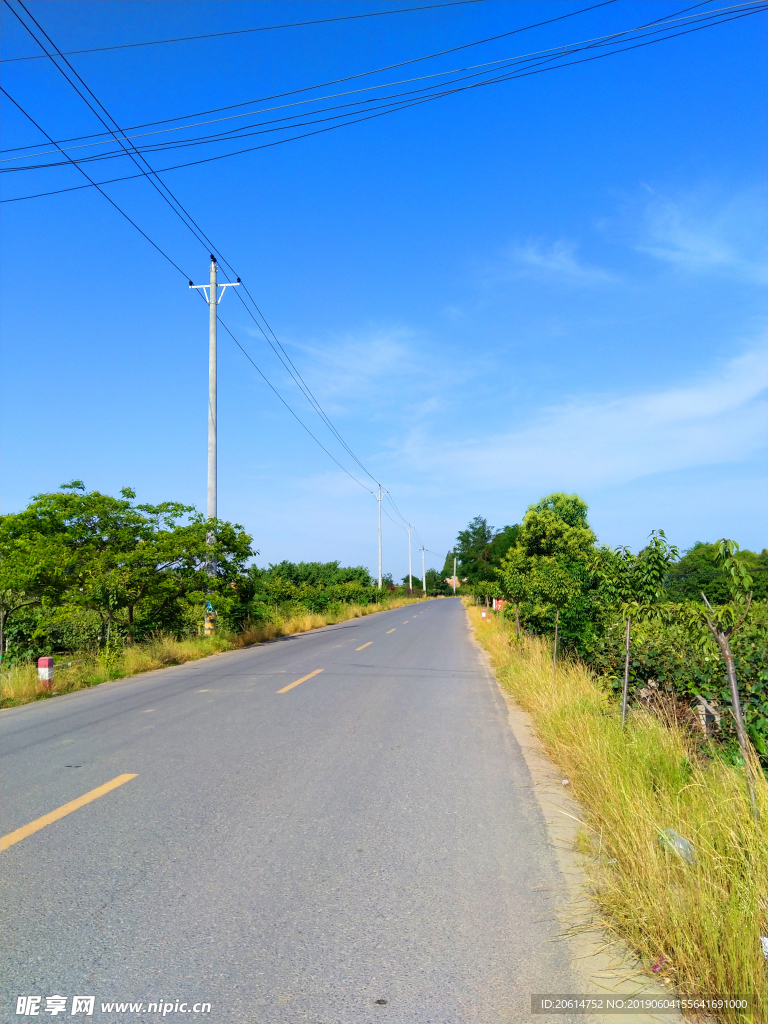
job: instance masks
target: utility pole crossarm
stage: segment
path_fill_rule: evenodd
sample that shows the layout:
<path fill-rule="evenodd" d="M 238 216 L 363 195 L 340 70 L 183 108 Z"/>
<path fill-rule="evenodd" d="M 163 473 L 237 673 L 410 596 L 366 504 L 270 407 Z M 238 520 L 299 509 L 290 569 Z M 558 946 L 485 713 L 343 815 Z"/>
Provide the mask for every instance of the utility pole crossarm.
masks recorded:
<path fill-rule="evenodd" d="M 220 303 L 223 298 L 226 287 L 238 287 L 241 283 L 239 278 L 237 282 L 220 284 L 217 287 L 217 291 L 218 297 L 216 301 L 216 305 L 220 304 Z M 189 289 L 195 289 L 202 290 L 204 294 L 206 302 L 210 305 L 210 299 L 211 285 L 194 285 L 190 280 L 189 285 Z M 218 293 L 218 288 L 222 289 L 219 295 Z"/>

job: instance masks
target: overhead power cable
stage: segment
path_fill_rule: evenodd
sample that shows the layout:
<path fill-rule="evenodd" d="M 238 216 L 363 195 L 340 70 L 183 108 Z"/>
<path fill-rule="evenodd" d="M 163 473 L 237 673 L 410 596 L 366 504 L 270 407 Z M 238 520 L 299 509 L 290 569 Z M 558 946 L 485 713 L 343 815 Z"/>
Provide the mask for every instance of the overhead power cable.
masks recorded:
<path fill-rule="evenodd" d="M 74 164 L 77 170 L 90 182 L 90 186 L 95 187 L 100 194 L 153 246 L 184 278 L 188 280 L 188 276 L 163 249 L 152 240 L 120 206 L 102 189 L 100 184 L 92 180 L 82 168 Z M 1 85 L 0 90 L 29 121 L 54 145 L 53 139 L 45 131 L 20 105 L 17 101 L 10 96 Z"/>
<path fill-rule="evenodd" d="M 601 0 L 596 4 L 557 17 L 528 25 L 504 33 L 465 44 L 363 72 L 269 96 L 252 99 L 183 116 L 156 121 L 128 127 L 125 131 L 134 131 L 138 129 L 203 116 L 248 105 L 282 98 L 359 79 L 467 49 L 562 20 L 614 3 L 617 0 Z M 60 141 L 78 141 L 84 138 L 94 138 L 103 133 L 90 136 L 79 136 Z M 702 0 L 700 6 L 712 0 Z"/>
<path fill-rule="evenodd" d="M 240 343 L 229 328 L 221 319 L 217 318 L 219 322 L 258 373 L 282 403 L 310 436 L 343 471 L 368 492 L 374 494 L 368 487 L 356 478 L 336 459 L 312 432 L 290 406 L 255 362 L 247 351 Z M 188 281 L 188 276 L 159 245 L 155 242 L 107 195 L 96 185 L 97 189 L 126 220 Z M 0 89 L 29 120 L 40 132 L 50 138 L 45 131 L 5 90 L 0 87 Z"/>
<path fill-rule="evenodd" d="M 217 316 L 218 323 L 224 328 L 236 345 L 280 401 L 306 432 L 343 472 L 362 488 L 375 497 L 374 492 L 350 472 L 343 465 L 322 443 L 286 401 L 255 362 L 230 329 L 221 318 Z"/>
<path fill-rule="evenodd" d="M 227 325 L 218 317 L 216 317 L 241 351 L 286 408 L 309 435 L 334 462 L 353 480 L 360 486 L 373 495 L 373 492 L 344 467 L 342 463 L 329 451 L 290 406 L 258 366 L 247 351 L 235 336 Z M 363 465 L 324 412 L 312 393 L 296 370 L 295 375 L 292 373 L 294 380 L 298 377 L 301 382 L 302 391 L 311 403 L 323 420 L 329 427 L 337 439 L 358 465 L 378 484 L 377 480 Z M 202 238 L 210 245 L 213 245 L 199 226 L 182 206 L 171 191 L 160 181 L 164 191 L 169 198 L 166 197 L 162 191 L 161 194 L 168 204 L 182 221 L 202 244 Z M 78 94 L 109 131 L 112 131 L 111 127 L 106 123 L 101 115 L 94 108 L 92 103 L 84 96 L 82 92 L 69 78 L 57 64 L 57 66 L 71 86 L 76 90 Z M 132 219 L 127 216 L 114 201 L 109 199 L 113 206 L 126 217 L 133 226 L 137 227 L 145 238 L 150 241 L 161 254 L 172 263 L 179 272 L 183 274 L 180 268 L 150 239 L 148 235 L 139 228 Z M 109 113 L 78 74 L 71 69 L 82 85 L 108 118 L 112 121 L 118 131 L 122 131 Z M 59 56 L 60 53 L 51 39 L 38 23 L 29 13 L 23 3 L 19 0 L 19 4 L 22 8 L 43 34 Z M 288 359 L 287 354 L 266 321 L 258 308 L 249 292 L 248 293 L 249 297 L 275 339 L 281 350 L 292 367 L 292 362 Z M 254 316 L 245 303 L 243 304 L 247 311 L 264 335 L 266 339 L 279 356 L 275 347 L 267 336 Z M 30 120 L 46 137 L 50 138 L 38 124 L 29 117 L 16 101 L 9 97 L 23 114 L 24 113 Z M 18 16 L 17 12 L 13 11 L 16 16 L 40 46 L 45 49 L 22 19 Z M 176 207 L 177 206 L 184 212 L 190 223 L 185 218 Z M 280 360 L 288 368 L 285 358 Z M 151 173 L 151 167 L 143 161 L 150 171 Z M 71 68 L 71 65 L 65 60 L 66 65 Z M 128 155 L 133 157 L 129 151 Z M 49 55 L 53 61 L 52 55 L 48 54 Z"/>
<path fill-rule="evenodd" d="M 141 153 L 140 149 L 133 145 L 133 143 L 125 136 L 125 131 L 118 126 L 117 125 L 100 102 L 86 85 L 74 69 L 68 61 L 64 61 L 70 69 L 72 73 L 81 83 L 88 93 L 92 96 L 94 100 L 107 116 L 112 121 L 115 126 L 115 130 L 108 124 L 104 120 L 82 93 L 80 89 L 75 85 L 59 65 L 57 64 L 52 55 L 46 52 L 46 56 L 47 56 L 55 63 L 57 67 L 71 85 L 77 90 L 79 94 L 89 106 L 93 113 L 98 117 L 101 122 L 116 141 L 121 145 L 122 149 L 122 153 L 129 156 L 134 164 L 138 168 L 137 159 L 140 159 L 142 163 L 147 169 L 145 172 L 143 169 L 139 175 L 132 175 L 129 177 L 136 177 L 145 176 L 149 178 L 152 182 L 156 189 L 160 192 L 160 190 L 155 183 L 156 182 L 152 179 L 157 177 L 157 181 L 169 198 L 165 199 L 171 206 L 174 211 L 182 220 L 185 224 L 192 232 L 201 244 L 209 243 L 206 247 L 210 247 L 217 248 L 211 245 L 210 241 L 205 234 L 182 206 L 170 190 L 164 184 L 157 176 L 158 172 L 153 169 L 146 161 L 146 160 Z M 305 395 L 321 416 L 337 438 L 344 447 L 348 452 L 363 469 L 364 469 L 367 474 L 368 472 L 363 465 L 359 461 L 356 457 L 352 451 L 346 444 L 341 437 L 331 423 L 330 421 L 319 406 L 319 402 L 318 404 L 312 395 L 310 398 L 311 392 L 307 393 L 308 389 L 305 391 L 306 386 L 302 379 L 296 370 L 296 377 L 292 372 L 291 375 L 294 380 L 300 388 L 300 389 L 304 391 Z M 99 186 L 101 184 L 105 184 L 105 182 L 98 183 L 94 182 L 78 165 L 78 168 L 90 184 L 90 186 L 83 186 L 88 187 L 92 186 L 97 187 L 99 191 L 107 197 L 112 204 L 114 206 L 128 219 L 130 223 L 138 229 L 145 238 L 147 238 L 164 257 L 169 260 L 180 273 L 183 273 L 179 267 L 158 247 L 141 229 L 122 211 L 116 203 L 107 196 Z M 478 86 L 478 84 L 491 84 L 496 82 L 508 80 L 514 77 L 522 77 L 522 74 L 508 74 L 504 75 L 498 75 L 493 79 L 489 82 L 475 83 L 471 86 L 464 87 L 460 89 L 446 90 L 438 95 L 450 95 L 456 92 L 463 91 L 463 88 L 474 88 Z M 393 112 L 394 109 L 402 109 L 408 105 L 414 105 L 417 103 L 425 102 L 434 98 L 439 98 L 433 95 L 427 97 L 419 96 L 418 99 L 414 100 L 410 97 L 405 101 L 401 103 L 387 103 L 386 105 L 389 109 L 384 112 Z M 738 5 L 738 9 L 742 9 L 746 7 L 751 8 L 745 12 L 742 10 L 741 16 L 745 16 L 749 13 L 756 13 L 758 10 L 765 9 L 765 4 L 756 4 L 748 5 L 742 4 L 744 5 Z M 330 453 L 314 436 L 298 417 L 296 417 L 302 425 L 307 431 L 317 442 L 330 457 L 343 469 L 344 468 Z M 275 341 L 286 358 L 292 367 L 293 365 L 282 346 L 278 340 L 265 320 L 264 321 L 268 329 L 275 339 Z M 57 143 L 54 142 L 52 138 L 45 133 L 30 117 L 30 121 L 34 124 L 49 141 L 51 144 L 56 145 L 58 151 L 62 152 L 61 146 Z M 53 45 L 46 33 L 42 29 L 32 16 L 28 11 L 26 7 L 20 1 L 20 5 L 25 12 L 32 21 L 34 21 L 40 30 L 51 43 L 52 47 Z M 390 494 L 389 499 L 396 513 L 403 521 L 407 523 L 407 521 L 402 515 L 392 499 Z M 719 14 L 725 13 L 721 8 L 721 11 L 713 12 L 707 12 L 706 17 L 708 19 L 715 17 Z M 666 23 L 664 27 L 669 27 L 669 18 L 675 16 L 669 16 L 665 19 L 657 19 L 657 21 L 649 24 L 655 24 L 659 22 L 664 22 Z M 248 291 L 249 300 L 250 299 L 260 316 L 264 319 L 260 311 L 253 301 L 253 298 Z M 71 163 L 77 165 L 76 161 L 72 160 L 68 155 L 64 154 L 66 158 L 67 163 Z M 616 50 L 611 52 L 624 52 L 624 50 L 637 48 L 635 45 L 630 47 L 624 47 L 623 50 Z M 10 97 L 14 103 L 25 115 L 29 117 L 16 101 Z M 355 119 L 357 120 L 367 120 L 371 116 L 381 116 L 381 114 L 377 114 L 371 115 L 365 117 Z M 478 43 L 471 44 L 466 44 L 466 46 L 454 48 L 457 49 L 464 49 L 468 46 L 474 45 L 478 45 Z M 348 474 L 359 484 L 364 487 L 366 486 L 356 479 L 352 474 Z M 259 328 L 262 332 L 271 345 L 271 342 L 259 324 Z M 181 209 L 188 220 L 185 220 L 185 216 L 184 218 L 176 207 L 178 206 Z M 719 24 L 726 20 L 734 20 L 730 18 L 726 19 L 721 17 L 721 20 L 715 23 Z M 281 361 L 286 368 L 291 372 L 290 368 L 282 358 Z M 613 38 L 620 36 L 626 36 L 628 33 L 620 33 L 615 35 Z M 60 51 L 59 51 L 54 47 L 57 56 L 63 57 Z M 223 158 L 223 156 L 236 155 L 234 154 L 224 154 L 222 157 L 210 158 L 213 159 L 218 159 Z M 244 301 L 243 303 L 247 311 L 248 309 L 249 315 L 253 316 Z M 284 401 L 278 392 L 278 396 L 284 403 L 290 409 L 290 407 Z M 130 148 L 125 150 L 124 143 L 127 143 Z M 724 10 L 731 11 L 737 9 L 732 7 Z M 274 348 L 274 344 L 272 346 L 279 358 L 281 357 L 278 352 Z M 28 30 L 33 36 L 33 38 L 36 38 L 29 28 L 25 25 Z M 247 355 L 241 345 L 237 342 L 238 346 Z M 572 61 L 569 63 L 581 63 L 584 61 Z M 525 74 L 538 73 L 536 72 L 526 71 Z M 257 366 L 250 358 L 250 356 L 247 356 L 254 366 Z M 668 35 L 663 38 L 673 38 L 673 35 Z M 192 163 L 208 162 L 207 160 L 205 161 L 195 161 Z M 268 385 L 277 393 L 276 389 L 270 384 Z M 685 34 L 685 31 L 676 33 L 678 35 Z M 695 7 L 704 6 L 704 4 L 696 4 Z M 590 43 L 589 46 L 593 47 L 597 44 L 593 43 Z M 239 104 L 235 105 L 231 105 L 234 107 L 238 106 L 242 106 L 244 104 Z M 39 40 L 37 40 L 42 49 L 46 50 L 39 42 Z M 606 0 L 606 3 L 613 2 L 613 0 Z M 697 28 L 685 30 L 688 31 L 693 31 Z M 183 140 L 185 144 L 189 144 L 187 140 Z M 453 72 L 446 72 L 442 75 L 449 74 Z M 710 27 L 707 25 L 703 26 L 696 26 L 699 27 Z M 597 6 L 603 6 L 606 4 L 598 4 Z M 605 56 L 609 54 L 602 54 L 598 56 Z M 338 127 L 341 125 L 335 125 L 331 127 Z M 371 478 L 375 480 L 376 478 L 371 475 Z M 19 16 L 14 10 L 14 12 L 18 18 Z M 514 30 L 517 31 L 522 31 L 525 29 Z M 631 31 L 638 31 L 638 29 L 630 30 Z M 515 34 L 513 33 L 505 33 L 505 35 L 510 34 Z M 316 134 L 316 132 L 308 133 L 309 134 Z M 254 148 L 265 148 L 263 147 L 251 147 Z M 684 10 L 689 10 L 693 8 L 687 8 Z M 568 66 L 564 64 L 559 65 L 560 66 Z M 229 331 L 227 332 L 231 334 L 228 328 L 224 327 Z M 279 140 L 282 141 L 292 141 L 290 140 Z M 652 40 L 653 42 L 662 40 Z M 640 45 L 650 45 L 646 43 Z M 3 90 L 7 96 L 7 91 Z M 648 26 L 642 26 L 643 29 Z M 409 62 L 404 63 L 413 63 L 414 61 Z M 492 62 L 496 64 L 501 62 Z M 291 411 L 294 416 L 297 415 Z M 452 52 L 450 51 L 441 51 L 444 52 Z M 352 76 L 355 77 L 363 77 L 361 76 Z M 296 136 L 299 137 L 307 137 L 305 136 Z M 347 469 L 343 470 L 348 473 Z M 597 59 L 593 57 L 589 59 Z M 549 60 L 553 58 L 545 58 Z M 547 68 L 543 70 L 551 70 Z M 676 12 L 677 14 L 682 13 L 680 12 Z M 561 20 L 559 19 L 551 19 L 554 20 Z M 330 129 L 322 129 L 325 130 L 332 130 Z M 580 12 L 573 12 L 576 13 L 582 13 Z M 21 24 L 24 24 L 23 20 Z M 354 121 L 350 123 L 356 123 Z M 183 164 L 178 166 L 184 166 Z M 261 373 L 260 369 L 258 373 Z M 422 59 L 427 59 L 425 58 L 419 58 Z M 123 179 L 117 179 L 120 180 L 125 180 Z M 66 191 L 64 190 L 58 190 L 61 191 Z M 163 195 L 162 191 L 160 194 Z M 162 197 L 166 198 L 165 195 Z M 295 370 L 295 367 L 292 368 Z M 301 384 L 298 382 L 301 381 Z M 568 54 L 569 56 L 572 54 Z M 276 143 L 272 143 L 273 145 Z M 266 380 L 266 376 L 264 379 Z M 297 381 L 297 377 L 299 378 Z"/>
<path fill-rule="evenodd" d="M 252 28 L 157 40 L 67 51 L 63 51 L 63 55 L 67 56 L 161 45 L 189 41 L 226 37 L 347 21 L 386 16 L 397 14 L 465 5 L 488 1 L 486 0 L 450 0 L 446 2 L 381 11 L 368 12 L 360 14 L 265 26 Z M 0 63 L 5 63 L 43 59 L 43 55 L 31 55 L 0 59 Z"/>
<path fill-rule="evenodd" d="M 272 111 L 321 102 L 325 100 L 355 95 L 427 80 L 499 65 L 528 62 L 540 59 L 552 59 L 545 56 L 553 53 L 560 55 L 565 49 L 570 53 L 576 52 L 575 47 L 581 48 L 599 44 L 603 41 L 613 40 L 630 32 L 649 27 L 657 22 L 651 22 L 638 28 L 582 41 L 513 57 L 500 59 L 462 68 L 456 68 L 427 75 L 423 75 L 388 83 L 380 83 L 375 85 L 333 94 L 301 100 L 297 100 L 271 108 L 228 115 L 223 117 L 201 122 L 193 122 L 188 124 L 132 136 L 131 139 L 143 138 L 184 131 L 194 128 L 231 120 L 237 120 L 257 114 L 268 113 Z M 100 142 L 83 142 L 81 141 L 100 137 L 101 133 L 75 137 L 63 140 L 57 140 L 59 145 L 69 142 L 80 141 L 82 145 L 65 148 L 70 149 L 92 148 L 109 144 L 112 139 L 106 139 Z M 219 108 L 219 110 L 235 109 L 240 106 L 282 98 L 301 92 L 313 91 L 324 86 L 324 84 L 305 88 L 276 96 L 264 97 L 243 103 L 234 104 L 229 107 Z M 135 131 L 143 127 L 153 127 L 163 124 L 167 124 L 200 116 L 205 114 L 193 114 L 188 116 L 154 122 L 148 125 L 143 125 L 121 129 L 125 133 Z M 210 139 L 214 140 L 244 130 L 243 126 L 229 131 L 201 137 L 197 140 L 181 140 L 178 145 L 186 145 Z M 701 0 L 701 2 L 670 15 L 665 19 L 657 19 L 657 21 L 672 18 L 698 7 L 704 6 L 713 0 Z M 7 162 L 49 155 L 45 152 L 4 159 L 2 162 Z M 0 149 L 1 153 L 17 152 L 35 147 L 29 146 Z M 352 102 L 322 109 L 320 113 L 356 105 Z M 351 77 L 356 78 L 378 73 L 374 71 Z M 146 144 L 142 148 L 148 152 L 150 147 Z M 166 144 L 161 143 L 159 148 L 165 148 Z M 409 95 L 409 93 L 404 93 L 399 95 Z M 218 111 L 208 111 L 213 114 Z M 390 99 L 393 97 L 384 97 Z"/>
<path fill-rule="evenodd" d="M 80 84 L 78 85 L 57 62 L 53 54 L 48 53 L 46 48 L 34 32 L 7 0 L 4 0 L 7 6 L 69 84 L 97 118 L 111 134 L 141 173 L 146 175 L 153 187 L 176 215 L 195 236 L 204 248 L 208 248 L 208 241 L 194 222 L 188 214 L 166 184 L 154 174 L 153 169 L 132 143 L 128 142 L 127 150 L 120 136 L 124 134 L 117 123 L 72 66 L 60 52 L 49 36 L 20 0 L 17 2 L 27 16 L 35 25 Z M 83 92 L 83 88 L 113 124 L 109 125 L 100 112 Z"/>
<path fill-rule="evenodd" d="M 375 483 L 379 483 L 375 476 L 365 467 L 327 415 L 309 387 L 298 372 L 261 312 L 247 288 L 243 286 L 250 300 L 278 347 L 274 344 L 239 293 L 236 293 L 247 312 L 305 397 L 338 442 L 353 460 Z M 204 248 L 219 250 L 170 189 L 162 180 L 148 174 L 147 177 L 164 200 Z M 112 134 L 118 137 L 89 100 L 49 54 L 56 67 L 92 111 Z M 124 135 L 121 128 L 88 86 L 65 59 L 65 63 L 119 132 Z M 50 37 L 28 11 L 23 2 L 19 0 L 19 5 L 36 25 L 59 57 L 60 52 Z M 129 140 L 125 140 L 151 174 L 153 169 L 131 144 Z M 46 49 L 15 11 L 17 17 L 41 48 Z M 224 259 L 225 264 L 237 279 L 241 280 L 229 263 Z M 137 161 L 132 154 L 128 153 L 135 165 Z"/>
<path fill-rule="evenodd" d="M 172 170 L 206 163 L 274 146 L 318 134 L 394 112 L 471 89 L 536 74 L 598 59 L 687 34 L 766 10 L 765 0 L 758 0 L 760 2 L 723 9 L 717 12 L 707 12 L 700 18 L 707 23 L 698 24 L 673 33 L 668 33 L 660 38 L 637 43 L 578 60 L 565 61 L 545 67 L 500 74 L 485 81 L 450 89 L 445 89 L 441 92 L 427 96 L 419 95 L 414 97 L 406 95 L 405 99 L 381 105 L 386 109 L 363 112 L 359 117 L 359 111 L 353 111 L 347 121 L 274 141 L 224 154 L 161 168 L 153 172 L 156 175 Z M 75 186 L 16 198 L 3 200 L 3 202 L 12 202 L 86 188 L 90 186 Z M 569 56 L 580 51 L 567 47 L 557 47 L 555 57 L 542 58 L 541 63 L 551 62 L 556 57 Z M 102 184 L 134 179 L 142 175 L 123 175 L 100 182 Z M 588 43 L 581 49 L 594 49 L 600 43 Z M 727 11 L 739 11 L 727 18 L 721 16 Z M 616 35 L 625 35 L 640 29 L 634 29 Z M 713 22 L 709 19 L 720 14 L 719 20 Z M 659 32 L 670 25 L 665 25 Z M 615 35 L 609 38 L 615 39 Z"/>

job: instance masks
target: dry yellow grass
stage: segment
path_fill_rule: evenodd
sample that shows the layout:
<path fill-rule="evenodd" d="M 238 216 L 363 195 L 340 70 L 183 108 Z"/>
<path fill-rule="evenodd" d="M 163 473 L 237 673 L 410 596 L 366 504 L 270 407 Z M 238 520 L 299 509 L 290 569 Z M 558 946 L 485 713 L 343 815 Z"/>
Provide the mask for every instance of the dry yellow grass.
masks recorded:
<path fill-rule="evenodd" d="M 622 731 L 620 709 L 581 663 L 562 662 L 553 680 L 551 645 L 538 638 L 526 638 L 522 646 L 503 633 L 497 620 L 483 621 L 477 608 L 467 609 L 480 642 L 489 652 L 500 683 L 532 717 L 538 734 L 554 762 L 560 766 L 584 812 L 590 839 L 587 844 L 594 897 L 603 911 L 605 923 L 631 945 L 647 965 L 662 963 L 661 972 L 682 995 L 747 997 L 750 1009 L 715 1012 L 714 1020 L 762 1023 L 768 1019 L 765 963 L 759 937 L 765 935 L 768 904 L 768 853 L 766 846 L 768 787 L 758 765 L 760 820 L 753 821 L 743 771 L 718 759 L 702 760 L 687 733 L 645 711 L 631 710 L 626 729 Z M 694 845 L 695 864 L 689 864 L 662 842 L 662 832 L 671 828 Z"/>
<path fill-rule="evenodd" d="M 19 665 L 3 671 L 0 680 L 0 698 L 3 707 L 14 706 L 96 685 L 105 682 L 206 657 L 223 651 L 241 648 L 283 636 L 306 632 L 323 626 L 418 602 L 417 598 L 400 598 L 382 605 L 346 605 L 332 615 L 302 614 L 290 616 L 234 634 L 221 630 L 211 637 L 197 637 L 181 640 L 168 635 L 159 635 L 144 643 L 128 646 L 107 659 L 102 655 L 84 653 L 61 659 L 56 666 L 53 687 L 50 692 L 38 683 L 36 666 L 32 664 Z"/>

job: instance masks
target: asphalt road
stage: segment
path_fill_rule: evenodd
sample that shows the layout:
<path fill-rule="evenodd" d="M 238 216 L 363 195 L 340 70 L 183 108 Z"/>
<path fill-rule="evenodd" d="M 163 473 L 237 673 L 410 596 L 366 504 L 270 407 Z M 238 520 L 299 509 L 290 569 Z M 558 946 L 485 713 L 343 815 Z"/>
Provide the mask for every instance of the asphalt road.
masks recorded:
<path fill-rule="evenodd" d="M 137 776 L 2 852 L 3 922 L 2 1021 L 33 1020 L 15 1012 L 19 995 L 41 997 L 39 1020 L 46 1020 L 46 996 L 66 996 L 69 1021 L 73 995 L 95 996 L 94 1021 L 156 1021 L 148 1003 L 172 1004 L 168 1019 L 267 1024 L 401 1022 L 495 1024 L 530 1020 L 530 994 L 579 992 L 554 910 L 559 878 L 526 765 L 509 730 L 503 701 L 470 639 L 463 607 L 456 600 L 437 600 L 2 712 L 2 834 L 6 835 L 123 774 Z M 101 1011 L 106 1002 L 144 1003 L 142 1012 Z M 200 1001 L 212 1004 L 210 1013 L 189 1013 Z M 318 669 L 323 670 L 290 689 L 277 692 Z"/>

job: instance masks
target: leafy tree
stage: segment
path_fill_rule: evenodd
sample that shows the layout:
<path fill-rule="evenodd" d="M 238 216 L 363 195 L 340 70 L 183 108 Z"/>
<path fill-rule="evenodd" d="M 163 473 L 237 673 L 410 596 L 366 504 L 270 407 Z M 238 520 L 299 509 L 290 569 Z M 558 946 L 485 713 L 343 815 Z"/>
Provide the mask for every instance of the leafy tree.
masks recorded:
<path fill-rule="evenodd" d="M 273 575 L 279 576 L 297 585 L 305 583 L 315 586 L 321 585 L 330 586 L 335 584 L 356 581 L 363 586 L 373 586 L 373 581 L 367 568 L 362 566 L 348 567 L 342 567 L 338 561 L 324 563 L 318 562 L 307 562 L 293 563 L 286 560 L 278 564 L 270 564 L 269 570 L 258 570 L 268 576 Z"/>
<path fill-rule="evenodd" d="M 717 558 L 719 566 L 724 570 L 729 587 L 730 599 L 728 603 L 714 606 L 702 592 L 703 606 L 687 606 L 687 616 L 689 624 L 700 632 L 702 618 L 724 661 L 729 685 L 732 711 L 735 723 L 737 737 L 744 762 L 753 814 L 757 813 L 757 807 L 749 753 L 749 745 L 743 716 L 733 653 L 729 638 L 746 623 L 753 597 L 753 581 L 745 563 L 739 556 L 739 546 L 735 541 L 723 539 L 717 543 Z"/>
<path fill-rule="evenodd" d="M 586 520 L 588 505 L 577 495 L 568 495 L 561 493 L 554 493 L 529 506 L 520 529 L 518 542 L 528 556 L 551 556 L 566 557 L 573 560 L 588 561 L 597 539 Z"/>
<path fill-rule="evenodd" d="M 693 600 L 698 601 L 702 592 L 712 604 L 727 603 L 731 597 L 727 575 L 719 561 L 717 544 L 698 542 L 686 551 L 681 559 L 670 569 L 667 585 L 669 599 L 675 601 Z M 740 550 L 739 559 L 753 577 L 754 599 L 762 601 L 768 596 L 768 551 L 764 550 L 760 554 L 747 550 Z"/>
<path fill-rule="evenodd" d="M 510 547 L 514 545 L 520 530 L 520 526 L 506 526 L 501 530 L 495 530 L 484 517 L 477 516 L 458 534 L 455 548 L 447 554 L 443 570 L 443 577 L 452 578 L 454 556 L 457 561 L 457 574 L 460 579 L 472 584 L 480 580 L 491 581 L 495 580 L 495 570 Z"/>
<path fill-rule="evenodd" d="M 658 614 L 658 603 L 664 595 L 664 587 L 671 565 L 678 556 L 677 548 L 668 544 L 663 530 L 652 531 L 647 547 L 636 556 L 624 547 L 615 550 L 603 549 L 596 555 L 594 564 L 599 582 L 599 595 L 608 606 L 620 605 L 626 622 L 624 678 L 622 696 L 622 727 L 626 720 L 630 668 L 631 618 L 640 616 L 646 619 Z"/>
<path fill-rule="evenodd" d="M 555 558 L 545 556 L 537 558 L 529 577 L 529 590 L 532 595 L 555 607 L 555 621 L 553 655 L 553 676 L 556 668 L 558 649 L 559 620 L 561 611 L 581 593 L 581 581 Z"/>
<path fill-rule="evenodd" d="M 520 617 L 520 603 L 533 597 L 530 578 L 531 563 L 520 547 L 512 547 L 507 552 L 501 563 L 495 570 L 500 583 L 502 597 L 512 602 L 515 610 L 516 633 L 517 639 L 521 638 Z"/>
<path fill-rule="evenodd" d="M 451 591 L 446 583 L 444 578 L 441 573 L 434 569 L 426 569 L 426 575 L 427 593 L 432 595 L 441 594 L 447 594 Z"/>
<path fill-rule="evenodd" d="M 494 598 L 498 598 L 502 596 L 501 586 L 497 580 L 477 580 L 471 586 L 471 591 L 474 597 L 482 601 L 487 607 L 490 600 Z"/>
<path fill-rule="evenodd" d="M 493 538 L 488 547 L 488 552 L 487 563 L 494 569 L 499 566 L 508 552 L 517 543 L 521 528 L 519 525 L 508 526 L 495 533 Z"/>
<path fill-rule="evenodd" d="M 5 650 L 5 640 L 8 626 L 12 617 L 26 608 L 57 600 L 66 589 L 68 581 L 68 557 L 60 542 L 54 541 L 40 534 L 27 532 L 16 516 L 3 516 L 0 520 L 0 660 Z"/>
<path fill-rule="evenodd" d="M 81 481 L 74 481 L 57 492 L 37 495 L 23 512 L 2 518 L 2 535 L 16 538 L 17 549 L 22 538 L 39 549 L 47 546 L 48 586 L 54 586 L 59 603 L 93 609 L 102 619 L 102 640 L 109 640 L 114 620 L 126 624 L 129 638 L 133 638 L 135 608 L 141 604 L 150 618 L 165 614 L 184 596 L 209 590 L 212 583 L 206 569 L 211 552 L 207 537 L 214 536 L 213 554 L 216 566 L 213 589 L 226 595 L 252 553 L 249 536 L 238 526 L 221 521 L 208 522 L 190 506 L 167 502 L 155 506 L 134 504 L 135 492 L 125 487 L 118 499 L 96 491 L 86 492 Z M 16 572 L 17 587 L 26 577 Z"/>

